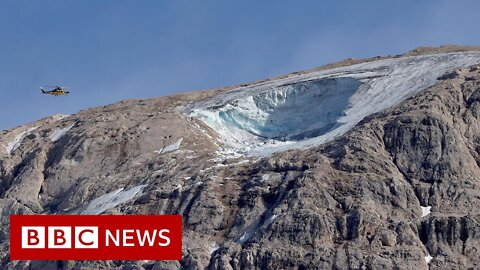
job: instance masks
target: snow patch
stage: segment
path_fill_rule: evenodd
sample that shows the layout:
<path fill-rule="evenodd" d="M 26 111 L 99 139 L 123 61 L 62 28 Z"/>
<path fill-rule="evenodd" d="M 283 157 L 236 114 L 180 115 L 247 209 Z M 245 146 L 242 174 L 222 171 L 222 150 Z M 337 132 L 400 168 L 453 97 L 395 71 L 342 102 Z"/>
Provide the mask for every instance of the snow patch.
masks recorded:
<path fill-rule="evenodd" d="M 430 254 L 429 254 L 425 257 L 424 256 L 425 259 L 425 261 L 428 265 L 430 262 L 433 258 Z"/>
<path fill-rule="evenodd" d="M 240 238 L 239 238 L 238 242 L 241 244 L 242 244 L 248 241 L 253 235 L 256 231 L 257 230 L 252 230 L 244 232 Z"/>
<path fill-rule="evenodd" d="M 252 156 L 263 156 L 290 149 L 307 148 L 330 141 L 346 133 L 367 116 L 391 107 L 435 84 L 440 76 L 455 69 L 480 63 L 480 52 L 459 52 L 396 58 L 358 64 L 326 70 L 312 72 L 238 88 L 215 96 L 209 99 L 189 104 L 178 109 L 185 114 L 198 118 L 217 132 L 221 141 L 236 152 Z"/>
<path fill-rule="evenodd" d="M 270 224 L 274 221 L 275 221 L 275 220 L 278 216 L 275 214 L 272 215 L 265 221 L 264 226 L 266 226 Z"/>
<path fill-rule="evenodd" d="M 425 207 L 421 206 L 422 213 L 422 217 L 424 217 L 430 214 L 431 212 L 431 206 L 429 206 Z"/>
<path fill-rule="evenodd" d="M 235 163 L 227 164 L 227 166 L 237 166 L 248 163 L 251 161 L 247 159 L 243 160 L 241 160 Z"/>
<path fill-rule="evenodd" d="M 254 236 L 257 231 L 266 223 L 263 222 L 262 224 L 261 220 L 260 220 L 255 223 L 247 228 L 247 229 L 241 236 L 238 240 L 238 243 L 242 244 L 245 243 L 250 240 L 251 237 Z"/>
<path fill-rule="evenodd" d="M 217 243 L 215 242 L 214 241 L 210 247 L 209 248 L 209 252 L 211 256 L 215 251 L 219 249 L 219 247 Z"/>
<path fill-rule="evenodd" d="M 217 156 L 214 158 L 208 160 L 217 163 L 222 163 L 230 159 L 233 159 L 242 158 L 246 156 L 242 154 L 234 151 L 234 150 L 226 148 L 220 147 L 215 153 Z"/>
<path fill-rule="evenodd" d="M 176 150 L 180 148 L 180 146 L 183 140 L 183 138 L 180 138 L 176 143 L 166 146 L 159 150 L 153 151 L 156 153 L 161 154 L 171 152 Z"/>
<path fill-rule="evenodd" d="M 5 148 L 8 154 L 10 154 L 14 151 L 20 147 L 21 143 L 25 137 L 32 133 L 32 131 L 38 128 L 40 126 L 36 126 L 31 128 L 26 131 L 22 132 L 15 137 Z"/>
<path fill-rule="evenodd" d="M 261 177 L 261 182 L 268 181 L 272 175 L 270 174 L 262 174 Z"/>
<path fill-rule="evenodd" d="M 52 142 L 56 142 L 57 141 L 67 133 L 74 125 L 73 124 L 71 125 L 61 129 L 57 129 L 53 132 L 51 133 L 49 137 Z"/>
<path fill-rule="evenodd" d="M 67 167 L 72 166 L 76 166 L 80 163 L 78 162 L 73 159 L 62 159 L 60 162 L 60 164 Z"/>
<path fill-rule="evenodd" d="M 57 118 L 57 122 L 59 120 L 61 120 L 65 118 L 71 116 L 68 114 L 55 114 L 50 117 Z"/>
<path fill-rule="evenodd" d="M 85 209 L 80 214 L 100 214 L 108 210 L 126 202 L 134 198 L 138 194 L 142 192 L 142 190 L 148 185 L 139 185 L 126 190 L 123 188 L 114 191 L 103 195 L 91 201 Z"/>
<path fill-rule="evenodd" d="M 240 158 L 246 156 L 233 150 L 228 148 L 219 148 L 216 152 L 216 154 L 221 156 L 225 158 L 225 159 L 238 158 Z"/>

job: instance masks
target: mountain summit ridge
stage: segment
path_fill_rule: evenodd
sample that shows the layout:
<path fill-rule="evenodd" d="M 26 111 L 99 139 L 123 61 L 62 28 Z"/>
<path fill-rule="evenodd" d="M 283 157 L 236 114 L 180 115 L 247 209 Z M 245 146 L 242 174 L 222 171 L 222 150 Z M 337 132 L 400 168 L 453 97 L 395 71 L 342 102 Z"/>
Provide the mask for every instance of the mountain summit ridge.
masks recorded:
<path fill-rule="evenodd" d="M 106 269 L 276 269 L 283 268 L 306 269 L 435 269 L 480 267 L 479 235 L 480 139 L 480 65 L 475 61 L 452 66 L 431 78 L 432 83 L 391 105 L 364 116 L 345 132 L 327 141 L 304 148 L 292 148 L 263 155 L 249 155 L 225 143 L 225 137 L 203 120 L 184 110 L 234 93 L 273 83 L 276 79 L 235 87 L 183 94 L 148 100 L 129 100 L 106 106 L 84 110 L 69 116 L 55 116 L 2 132 L 0 138 L 0 267 L 11 269 Z M 104 213 L 119 214 L 182 214 L 184 225 L 182 261 L 10 261 L 8 254 L 8 215 L 33 213 L 42 214 Z M 391 57 L 387 61 L 408 57 L 472 54 L 477 48 L 441 47 L 415 50 L 403 56 Z M 315 129 L 294 130 L 293 137 L 300 141 L 321 134 L 322 123 L 304 121 Z M 329 82 L 320 85 L 315 95 L 322 95 L 321 87 L 330 87 L 333 95 L 336 86 L 351 82 Z M 277 136 L 277 130 L 264 128 L 261 135 Z M 282 77 L 308 76 L 310 70 Z M 282 100 L 282 96 L 270 95 L 270 100 Z M 309 92 L 307 85 L 297 89 Z M 270 105 L 263 104 L 266 112 Z"/>

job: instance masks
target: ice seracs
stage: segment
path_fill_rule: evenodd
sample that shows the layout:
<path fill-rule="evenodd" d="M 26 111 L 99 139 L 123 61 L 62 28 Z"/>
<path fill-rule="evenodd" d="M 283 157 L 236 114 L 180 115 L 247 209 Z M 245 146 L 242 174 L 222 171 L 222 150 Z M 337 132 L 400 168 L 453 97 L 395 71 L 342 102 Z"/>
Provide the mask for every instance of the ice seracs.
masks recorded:
<path fill-rule="evenodd" d="M 218 114 L 219 120 L 242 131 L 264 139 L 285 140 L 301 140 L 305 138 L 315 137 L 325 133 L 336 126 L 337 120 L 347 108 L 349 98 L 357 91 L 361 84 L 359 80 L 351 78 L 333 78 L 328 79 L 309 81 L 279 87 L 274 91 L 269 91 L 246 97 L 231 104 L 226 104 Z"/>
<path fill-rule="evenodd" d="M 228 91 L 204 101 L 193 103 L 178 109 L 183 113 L 200 119 L 218 133 L 224 144 L 238 152 L 250 155 L 267 155 L 271 153 L 296 148 L 305 148 L 327 142 L 347 132 L 365 117 L 395 105 L 435 84 L 438 77 L 457 68 L 469 66 L 480 63 L 480 52 L 458 52 L 387 59 L 303 74 L 269 81 Z"/>

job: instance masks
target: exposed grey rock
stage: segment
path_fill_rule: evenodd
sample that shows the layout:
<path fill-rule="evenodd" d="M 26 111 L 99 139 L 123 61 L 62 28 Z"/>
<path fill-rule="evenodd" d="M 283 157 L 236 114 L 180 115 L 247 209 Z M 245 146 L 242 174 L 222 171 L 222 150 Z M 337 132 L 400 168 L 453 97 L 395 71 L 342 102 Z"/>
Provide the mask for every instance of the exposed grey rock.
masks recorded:
<path fill-rule="evenodd" d="M 0 146 L 0 268 L 17 269 L 334 269 L 463 269 L 480 267 L 480 132 L 480 67 L 464 67 L 442 76 L 436 85 L 392 108 L 367 117 L 351 131 L 331 142 L 308 149 L 295 149 L 263 157 L 253 157 L 220 155 L 222 145 L 216 133 L 200 121 L 178 112 L 175 108 L 219 94 L 227 89 L 199 92 L 149 100 L 129 100 L 103 107 L 86 110 L 67 117 L 53 117 L 0 133 L 0 145 L 5 146 L 21 133 L 35 127 L 14 151 L 8 152 Z M 183 259 L 179 261 L 8 261 L 8 215 L 38 213 L 82 213 L 93 200 L 120 190 L 127 191 L 144 184 L 142 191 L 121 204 L 114 204 L 103 213 L 152 214 L 180 214 L 184 217 Z M 51 140 L 52 132 L 70 127 L 58 140 Z M 431 213 L 422 217 L 421 207 L 432 206 Z M 428 265 L 424 259 L 429 253 L 433 258 Z M 410 54 L 426 53 L 421 49 Z"/>

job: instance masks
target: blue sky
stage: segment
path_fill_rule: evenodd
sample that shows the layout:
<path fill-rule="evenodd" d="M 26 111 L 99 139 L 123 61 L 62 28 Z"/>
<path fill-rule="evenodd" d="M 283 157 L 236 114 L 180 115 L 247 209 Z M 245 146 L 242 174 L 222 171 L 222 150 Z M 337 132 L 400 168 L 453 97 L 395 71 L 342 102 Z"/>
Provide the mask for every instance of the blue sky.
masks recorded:
<path fill-rule="evenodd" d="M 419 46 L 450 44 L 480 45 L 480 36 L 478 28 L 478 13 L 480 1 L 406 1 L 232 1 L 205 1 L 61 0 L 0 0 L 0 129 L 6 129 L 56 113 L 71 114 L 86 108 L 104 105 L 129 98 L 151 98 L 186 91 L 206 89 L 247 82 L 310 68 L 350 57 L 359 58 L 405 52 Z M 68 96 L 57 97 L 41 95 L 39 86 L 57 84 L 70 87 L 72 93 Z"/>

